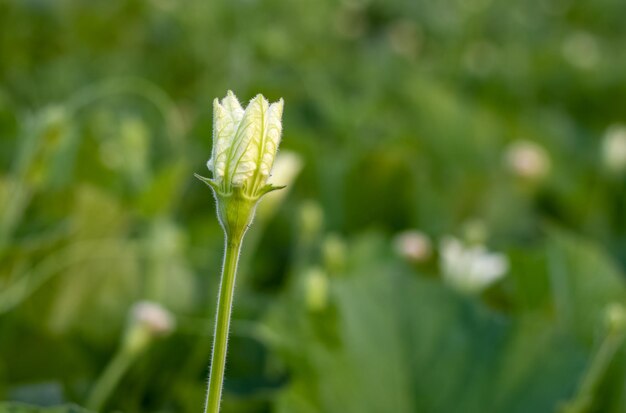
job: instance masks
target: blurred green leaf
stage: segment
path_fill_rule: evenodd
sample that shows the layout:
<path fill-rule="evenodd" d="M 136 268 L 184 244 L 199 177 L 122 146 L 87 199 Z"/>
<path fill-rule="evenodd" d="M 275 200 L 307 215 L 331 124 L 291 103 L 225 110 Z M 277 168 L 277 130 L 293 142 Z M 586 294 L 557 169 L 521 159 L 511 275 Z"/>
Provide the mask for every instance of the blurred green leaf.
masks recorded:
<path fill-rule="evenodd" d="M 187 177 L 185 175 L 187 168 L 181 162 L 168 166 L 156 173 L 153 180 L 145 186 L 142 192 L 136 201 L 137 209 L 144 215 L 148 217 L 153 217 L 165 214 L 171 211 L 172 207 L 178 203 L 181 189 L 181 186 Z"/>
<path fill-rule="evenodd" d="M 551 314 L 531 312 L 512 323 L 505 318 L 453 295 L 428 281 L 412 278 L 400 267 L 390 267 L 382 261 L 373 269 L 371 259 L 363 267 L 359 267 L 350 278 L 333 280 L 335 309 L 328 309 L 324 319 L 303 309 L 298 315 L 274 314 L 270 327 L 279 319 L 284 330 L 273 331 L 271 335 L 293 370 L 293 383 L 278 401 L 279 411 L 383 411 L 387 408 L 397 411 L 452 411 L 457 405 L 468 411 L 506 412 L 552 411 L 574 392 L 590 350 L 572 341 L 571 328 L 556 329 Z M 583 252 L 579 249 L 582 242 L 560 233 L 555 241 L 571 259 L 582 259 L 590 265 L 566 273 L 568 285 L 577 289 L 580 301 L 573 308 L 588 309 L 593 321 L 592 333 L 601 334 L 606 304 L 620 298 L 623 282 L 616 274 L 609 261 L 586 243 Z M 534 275 L 541 288 L 531 287 L 532 278 L 516 284 L 525 306 L 528 299 L 536 303 L 530 308 L 541 309 L 536 305 L 546 301 L 547 271 L 544 260 L 536 260 L 534 266 L 519 267 L 520 279 L 524 270 L 529 277 Z M 584 271 L 600 271 L 593 289 L 586 288 L 588 276 Z M 340 343 L 321 333 L 335 324 Z M 380 243 L 372 243 L 368 257 L 380 255 Z M 544 291 L 539 301 L 523 291 Z M 364 240 L 356 250 L 366 250 Z"/>
<path fill-rule="evenodd" d="M 605 318 L 607 306 L 613 303 L 626 303 L 626 278 L 615 262 L 610 259 L 598 246 L 591 242 L 561 230 L 550 229 L 547 247 L 547 252 L 550 280 L 557 320 L 562 327 L 568 331 L 575 332 L 579 338 L 589 344 L 596 338 Z"/>
<path fill-rule="evenodd" d="M 321 314 L 311 312 L 302 306 L 302 288 L 294 288 L 268 320 L 268 340 L 284 358 L 291 374 L 291 384 L 277 400 L 277 412 L 344 412 L 348 411 L 371 412 L 391 411 L 398 412 L 450 412 L 462 406 L 464 412 L 510 412 L 551 411 L 573 391 L 584 364 L 586 350 L 572 342 L 567 333 L 555 330 L 552 323 L 544 318 L 512 319 L 455 294 L 437 282 L 421 278 L 402 266 L 380 258 L 385 247 L 380 241 L 366 238 L 356 243 L 355 250 L 368 255 L 370 260 L 353 260 L 354 266 L 345 277 L 331 279 L 331 305 Z"/>
<path fill-rule="evenodd" d="M 24 404 L 18 403 L 0 403 L 0 413 L 88 413 L 88 411 L 80 407 L 73 405 L 67 405 L 55 407 L 46 407 L 48 408 L 41 407 L 29 406 Z"/>
<path fill-rule="evenodd" d="M 223 240 L 210 192 L 193 180 L 191 171 L 202 173 L 211 150 L 211 100 L 231 88 L 245 100 L 259 93 L 286 100 L 282 149 L 297 152 L 305 166 L 279 212 L 265 230 L 260 212 L 247 239 L 241 263 L 248 275 L 239 277 L 235 302 L 234 327 L 223 412 L 480 412 L 549 412 L 576 398 L 606 339 L 606 306 L 626 302 L 626 197 L 624 173 L 608 173 L 603 147 L 606 132 L 624 123 L 626 10 L 624 0 L 572 1 L 459 0 L 440 2 L 400 0 L 345 0 L 307 3 L 279 0 L 222 2 L 158 0 L 60 1 L 0 1 L 0 398 L 45 405 L 67 400 L 81 403 L 117 345 L 132 302 L 153 299 L 175 311 L 181 329 L 142 356 L 110 399 L 111 408 L 131 412 L 196 412 L 204 401 L 213 314 Z M 511 272 L 482 296 L 466 297 L 454 294 L 438 280 L 438 239 L 460 234 L 468 221 L 482 222 L 490 249 L 508 252 Z M 624 349 L 616 344 L 589 409 L 595 413 L 624 411 Z M 388 251 L 391 235 L 409 229 L 421 230 L 433 240 L 430 261 L 409 268 Z M 511 142 L 529 140 L 543 148 L 550 167 L 540 181 L 528 182 L 507 161 Z M 310 234 L 303 234 L 296 209 L 307 199 L 319 204 Z M 330 293 L 324 300 L 306 294 L 315 285 Z M 318 270 L 317 281 L 310 283 L 310 269 Z M 385 235 L 366 236 L 372 229 Z"/>

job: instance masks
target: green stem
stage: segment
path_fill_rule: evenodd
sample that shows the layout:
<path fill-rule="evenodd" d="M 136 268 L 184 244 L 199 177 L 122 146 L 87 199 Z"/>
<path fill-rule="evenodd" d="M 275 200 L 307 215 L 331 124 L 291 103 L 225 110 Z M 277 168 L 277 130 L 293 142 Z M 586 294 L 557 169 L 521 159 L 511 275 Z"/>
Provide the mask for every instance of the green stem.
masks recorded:
<path fill-rule="evenodd" d="M 96 412 L 100 411 L 104 403 L 109 397 L 132 362 L 133 356 L 130 352 L 119 352 L 114 357 L 96 384 L 91 393 L 86 404 L 88 409 Z"/>
<path fill-rule="evenodd" d="M 134 325 L 125 335 L 122 344 L 97 381 L 90 393 L 85 406 L 91 411 L 98 412 L 109 398 L 128 369 L 140 353 L 150 344 L 151 336 L 150 331 L 141 325 Z"/>
<path fill-rule="evenodd" d="M 625 331 L 610 331 L 601 344 L 586 373 L 573 400 L 563 407 L 562 413 L 584 413 L 590 411 L 598 389 L 607 371 L 624 341 L 625 335 Z"/>
<path fill-rule="evenodd" d="M 237 267 L 243 234 L 231 238 L 226 234 L 226 245 L 218 297 L 213 350 L 211 362 L 209 381 L 206 403 L 205 408 L 205 413 L 218 413 L 221 399 L 226 359 L 228 337 Z"/>

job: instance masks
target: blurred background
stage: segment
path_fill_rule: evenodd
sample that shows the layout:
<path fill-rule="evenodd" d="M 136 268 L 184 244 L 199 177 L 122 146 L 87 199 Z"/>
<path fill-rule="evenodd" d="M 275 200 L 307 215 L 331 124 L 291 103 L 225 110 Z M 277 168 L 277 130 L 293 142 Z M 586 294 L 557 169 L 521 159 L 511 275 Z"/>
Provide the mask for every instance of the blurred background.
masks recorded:
<path fill-rule="evenodd" d="M 288 188 L 265 198 L 245 242 L 238 278 L 223 402 L 223 413 L 626 412 L 626 105 L 626 3 L 621 0 L 440 0 L 325 0 L 306 2 L 279 0 L 186 1 L 164 0 L 0 0 L 0 395 L 2 412 L 37 412 L 36 406 L 82 405 L 94 411 L 143 412 L 200 412 L 204 403 L 223 240 L 210 190 L 192 174 L 210 175 L 205 166 L 211 150 L 212 100 L 232 89 L 244 103 L 260 92 L 272 100 L 285 99 L 283 144 L 271 180 Z"/>

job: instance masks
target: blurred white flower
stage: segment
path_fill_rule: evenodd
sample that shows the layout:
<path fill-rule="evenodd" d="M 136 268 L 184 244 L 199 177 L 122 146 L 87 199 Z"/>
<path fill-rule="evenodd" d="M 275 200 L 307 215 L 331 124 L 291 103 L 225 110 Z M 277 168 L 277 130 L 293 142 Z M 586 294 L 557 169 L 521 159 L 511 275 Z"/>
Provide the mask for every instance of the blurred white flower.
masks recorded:
<path fill-rule="evenodd" d="M 423 232 L 416 230 L 409 230 L 397 234 L 393 240 L 394 248 L 397 254 L 409 261 L 416 263 L 423 262 L 429 259 L 432 253 L 432 244 L 430 238 Z"/>
<path fill-rule="evenodd" d="M 609 127 L 603 138 L 601 150 L 603 163 L 608 170 L 614 173 L 621 173 L 626 171 L 626 125 L 614 125 Z"/>
<path fill-rule="evenodd" d="M 172 332 L 175 327 L 175 319 L 169 311 L 159 304 L 151 301 L 140 301 L 133 306 L 131 310 L 131 324 L 145 328 L 151 335 L 158 336 L 165 336 Z"/>
<path fill-rule="evenodd" d="M 270 174 L 281 138 L 282 126 L 283 99 L 271 104 L 260 94 L 253 98 L 244 110 L 233 93 L 228 91 L 226 96 L 221 102 L 216 98 L 214 102 L 213 149 L 211 157 L 207 163 L 207 168 L 213 172 L 213 183 L 219 187 L 220 191 L 226 194 L 231 193 L 234 187 L 241 187 L 245 195 L 252 198 L 256 198 L 260 196 Z"/>
<path fill-rule="evenodd" d="M 549 173 L 551 166 L 549 155 L 543 147 L 531 141 L 525 140 L 518 140 L 511 143 L 507 148 L 505 154 L 505 161 L 508 169 L 515 175 L 522 178 L 533 180 L 543 178 Z"/>
<path fill-rule="evenodd" d="M 284 150 L 276 156 L 274 167 L 269 181 L 273 183 L 275 182 L 278 184 L 283 185 L 286 183 L 291 183 L 297 177 L 301 170 L 303 165 L 302 157 L 294 152 Z M 278 192 L 283 194 L 284 191 Z"/>
<path fill-rule="evenodd" d="M 505 275 L 509 268 L 509 263 L 507 257 L 503 254 L 489 252 L 483 245 L 471 246 L 465 245 L 455 238 L 451 237 L 445 237 L 441 243 L 440 263 L 444 280 L 452 287 L 462 292 L 469 293 L 478 293 Z"/>
<path fill-rule="evenodd" d="M 272 216 L 281 204 L 287 195 L 290 185 L 295 181 L 301 170 L 303 165 L 302 158 L 296 153 L 288 151 L 281 151 L 276 157 L 271 176 L 268 180 L 273 183 L 276 182 L 287 186 L 287 190 L 279 191 L 274 191 L 266 195 L 263 202 L 258 207 L 257 212 L 259 219 L 266 219 Z"/>

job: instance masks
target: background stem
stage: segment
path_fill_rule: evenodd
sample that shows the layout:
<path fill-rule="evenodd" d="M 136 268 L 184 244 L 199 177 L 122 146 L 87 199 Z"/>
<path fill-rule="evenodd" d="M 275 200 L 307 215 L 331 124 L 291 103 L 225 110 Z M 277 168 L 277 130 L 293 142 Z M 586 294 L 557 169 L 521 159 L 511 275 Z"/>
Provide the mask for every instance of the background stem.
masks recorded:
<path fill-rule="evenodd" d="M 620 349 L 625 339 L 625 331 L 621 328 L 616 331 L 609 331 L 601 344 L 588 369 L 584 376 L 578 391 L 573 400 L 563 407 L 562 413 L 583 413 L 591 411 L 597 394 L 598 389 L 616 355 Z"/>
<path fill-rule="evenodd" d="M 140 349 L 130 346 L 124 345 L 118 351 L 108 365 L 96 383 L 90 394 L 86 403 L 87 408 L 95 412 L 99 412 L 114 390 L 136 357 Z"/>
<path fill-rule="evenodd" d="M 214 341 L 205 411 L 205 413 L 218 413 L 220 404 L 226 360 L 228 336 L 236 274 L 238 260 L 243 236 L 235 237 L 232 240 L 227 234 L 225 243 L 226 245 L 224 259 L 218 297 Z"/>

